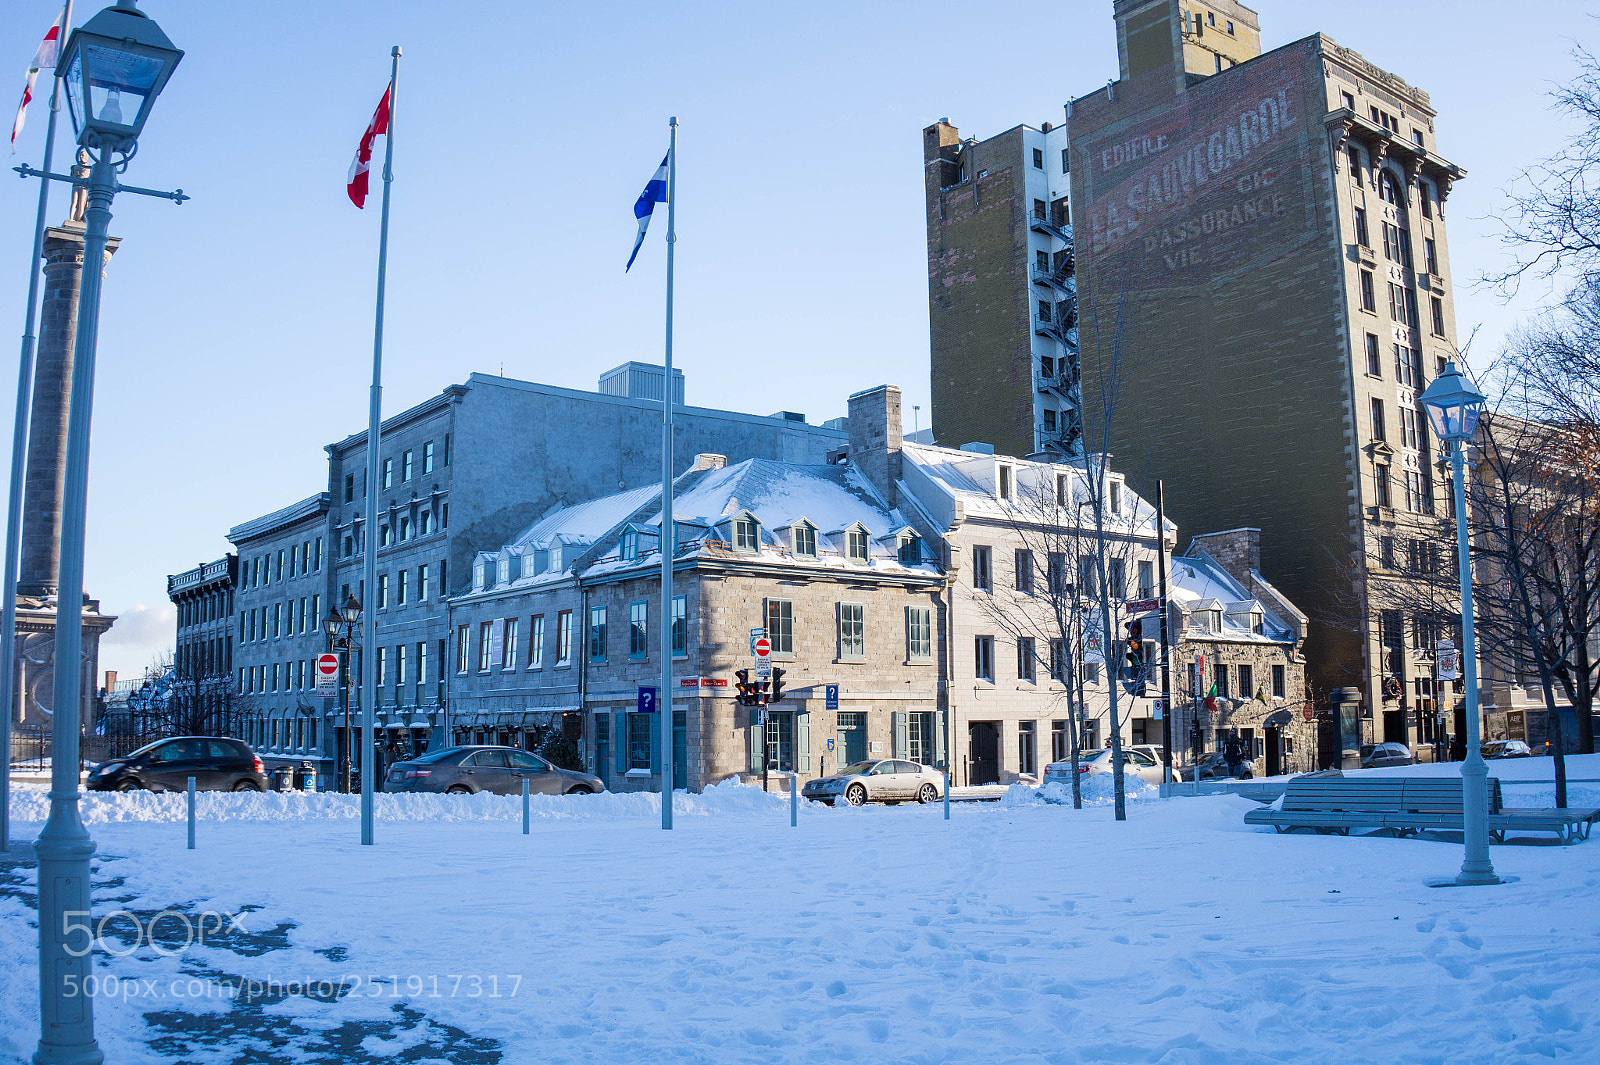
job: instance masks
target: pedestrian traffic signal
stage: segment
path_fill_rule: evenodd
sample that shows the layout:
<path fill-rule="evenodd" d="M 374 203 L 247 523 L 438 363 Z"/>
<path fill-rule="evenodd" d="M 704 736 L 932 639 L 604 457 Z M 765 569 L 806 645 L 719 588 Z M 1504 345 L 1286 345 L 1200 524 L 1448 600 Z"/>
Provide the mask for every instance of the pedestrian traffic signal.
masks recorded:
<path fill-rule="evenodd" d="M 772 672 L 770 692 L 768 699 L 768 703 L 777 703 L 783 698 L 784 692 L 783 678 L 785 674 L 785 670 L 779 667 L 773 667 Z"/>

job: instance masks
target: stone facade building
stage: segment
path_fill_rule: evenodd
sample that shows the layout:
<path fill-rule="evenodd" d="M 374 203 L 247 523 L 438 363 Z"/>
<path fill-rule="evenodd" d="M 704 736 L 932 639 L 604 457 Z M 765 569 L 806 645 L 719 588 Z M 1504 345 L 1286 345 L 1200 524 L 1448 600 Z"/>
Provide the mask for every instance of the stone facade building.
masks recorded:
<path fill-rule="evenodd" d="M 243 738 L 243 705 L 232 663 L 236 633 L 234 600 L 238 571 L 238 557 L 231 554 L 168 578 L 167 591 L 176 613 L 177 637 L 173 658 L 174 679 L 172 693 L 177 719 L 184 722 L 183 731 Z"/>

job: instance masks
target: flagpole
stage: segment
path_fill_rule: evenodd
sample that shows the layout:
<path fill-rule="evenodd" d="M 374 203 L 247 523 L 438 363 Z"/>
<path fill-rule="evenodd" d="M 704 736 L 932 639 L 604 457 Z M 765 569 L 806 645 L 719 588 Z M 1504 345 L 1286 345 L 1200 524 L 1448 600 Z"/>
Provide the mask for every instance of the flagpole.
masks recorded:
<path fill-rule="evenodd" d="M 661 545 L 662 623 L 661 630 L 662 690 L 657 701 L 661 750 L 660 764 L 662 768 L 661 805 L 662 830 L 672 829 L 672 802 L 674 771 L 673 737 L 674 733 L 672 646 L 673 559 L 676 547 L 672 505 L 673 455 L 672 418 L 675 396 L 672 357 L 673 321 L 673 278 L 675 238 L 675 187 L 677 118 L 670 118 L 667 197 L 668 213 L 666 272 L 665 365 L 663 396 L 662 494 Z"/>
<path fill-rule="evenodd" d="M 30 268 L 24 335 L 22 336 L 7 510 L 3 588 L 0 588 L 0 655 L 4 656 L 0 674 L 0 708 L 4 708 L 0 728 L 0 853 L 10 849 L 10 820 L 9 816 L 12 721 L 16 708 L 17 657 L 15 653 L 16 592 L 27 439 L 30 425 L 32 381 L 36 343 L 35 332 L 39 282 L 50 181 L 41 179 Z M 60 106 L 59 49 L 70 31 L 73 0 L 65 0 L 57 35 L 57 64 L 52 67 L 52 86 L 42 168 L 46 173 L 52 169 L 53 145 Z"/>
<path fill-rule="evenodd" d="M 392 47 L 391 79 L 388 92 L 389 105 L 386 134 L 377 283 L 373 363 L 369 413 L 365 513 L 364 595 L 362 657 L 362 729 L 363 749 L 361 759 L 361 845 L 372 845 L 376 762 L 375 711 L 377 697 L 375 624 L 376 606 L 376 555 L 379 543 L 377 526 L 381 435 L 381 375 L 387 254 L 395 117 L 395 93 L 401 47 Z"/>

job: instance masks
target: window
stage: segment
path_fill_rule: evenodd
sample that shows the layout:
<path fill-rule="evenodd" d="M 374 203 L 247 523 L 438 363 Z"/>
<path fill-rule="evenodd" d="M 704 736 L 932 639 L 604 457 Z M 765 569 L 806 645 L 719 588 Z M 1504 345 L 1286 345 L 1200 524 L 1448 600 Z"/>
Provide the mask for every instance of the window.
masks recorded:
<path fill-rule="evenodd" d="M 847 550 L 847 556 L 851 561 L 866 562 L 868 558 L 868 537 L 866 531 L 860 528 L 852 528 L 846 532 Z"/>
<path fill-rule="evenodd" d="M 417 569 L 416 593 L 419 601 L 426 601 L 430 596 L 430 566 L 426 564 L 420 564 Z"/>
<path fill-rule="evenodd" d="M 456 669 L 457 673 L 464 674 L 468 669 L 468 663 L 469 629 L 467 625 L 460 625 L 457 629 L 457 658 Z"/>
<path fill-rule="evenodd" d="M 1418 470 L 1404 470 L 1405 509 L 1413 513 L 1426 513 L 1423 476 Z"/>
<path fill-rule="evenodd" d="M 638 532 L 634 529 L 627 529 L 621 535 L 619 549 L 619 559 L 626 561 L 638 560 Z"/>
<path fill-rule="evenodd" d="M 1386 441 L 1386 430 L 1383 401 L 1377 397 L 1372 397 L 1370 401 L 1371 407 L 1371 439 L 1378 441 Z"/>
<path fill-rule="evenodd" d="M 1126 599 L 1127 595 L 1126 570 L 1125 560 L 1121 558 L 1115 558 L 1108 561 L 1107 569 L 1108 593 L 1111 598 L 1119 600 Z"/>
<path fill-rule="evenodd" d="M 392 536 L 391 525 L 384 524 L 380 526 L 380 547 L 389 546 L 392 542 Z"/>
<path fill-rule="evenodd" d="M 313 569 L 314 572 L 320 572 L 322 567 L 323 538 L 319 536 L 314 540 Z"/>
<path fill-rule="evenodd" d="M 1365 208 L 1354 208 L 1354 227 L 1356 240 L 1358 244 L 1364 247 L 1370 247 L 1370 241 Z"/>
<path fill-rule="evenodd" d="M 630 769 L 647 770 L 651 769 L 653 734 L 653 725 L 656 719 L 654 714 L 628 713 L 627 718 L 627 735 L 628 765 Z"/>
<path fill-rule="evenodd" d="M 375 684 L 380 687 L 387 683 L 388 648 L 381 646 L 376 649 L 375 668 Z M 277 686 L 277 666 L 273 665 L 273 691 Z"/>
<path fill-rule="evenodd" d="M 1406 321 L 1405 310 L 1405 290 L 1403 286 L 1392 281 L 1388 285 L 1388 303 L 1390 319 L 1402 324 Z"/>
<path fill-rule="evenodd" d="M 1056 411 L 1046 407 L 1042 412 L 1043 428 L 1045 432 L 1053 433 L 1057 431 L 1058 424 Z"/>
<path fill-rule="evenodd" d="M 1379 339 L 1376 335 L 1368 333 L 1365 337 L 1365 342 L 1367 369 L 1367 374 L 1374 377 L 1381 378 L 1381 363 Z"/>
<path fill-rule="evenodd" d="M 771 644 L 773 653 L 779 655 L 794 655 L 793 623 L 793 604 L 791 600 L 777 599 L 767 599 L 767 635 Z"/>
<path fill-rule="evenodd" d="M 1281 664 L 1274 664 L 1271 668 L 1273 696 L 1277 698 L 1286 698 L 1286 667 Z"/>
<path fill-rule="evenodd" d="M 1033 683 L 1036 681 L 1036 666 L 1035 641 L 1033 637 L 1022 637 L 1017 640 L 1017 680 Z"/>
<path fill-rule="evenodd" d="M 1033 167 L 1042 170 L 1044 166 L 1042 150 L 1037 148 L 1032 150 Z"/>
<path fill-rule="evenodd" d="M 1402 406 L 1398 410 L 1400 421 L 1400 446 L 1415 450 L 1420 447 L 1418 429 L 1419 412 L 1414 408 Z"/>
<path fill-rule="evenodd" d="M 1230 35 L 1235 35 L 1234 23 L 1231 21 L 1226 21 L 1226 32 Z"/>
<path fill-rule="evenodd" d="M 1397 343 L 1394 346 L 1394 355 L 1396 379 L 1399 383 L 1408 387 L 1421 387 L 1423 383 L 1420 365 L 1420 351 L 1412 349 L 1405 345 Z"/>
<path fill-rule="evenodd" d="M 443 465 L 448 466 L 450 463 L 451 441 L 451 433 L 446 433 L 444 437 L 444 441 L 441 461 Z"/>
<path fill-rule="evenodd" d="M 864 608 L 863 604 L 841 603 L 838 606 L 838 628 L 839 658 L 844 659 L 863 659 L 865 655 L 864 630 Z"/>
<path fill-rule="evenodd" d="M 1438 297 L 1431 297 L 1432 332 L 1436 336 L 1445 337 L 1445 328 L 1444 309 L 1442 299 Z"/>
<path fill-rule="evenodd" d="M 1014 553 L 1015 589 L 1025 595 L 1032 595 L 1034 591 L 1034 572 L 1033 555 L 1031 551 L 1018 549 Z"/>
<path fill-rule="evenodd" d="M 734 544 L 735 550 L 752 552 L 759 550 L 759 545 L 756 521 L 750 517 L 740 517 L 733 522 Z"/>
<path fill-rule="evenodd" d="M 488 672 L 490 668 L 493 631 L 493 621 L 482 621 L 479 626 L 479 647 L 477 668 L 479 672 Z"/>
<path fill-rule="evenodd" d="M 1037 303 L 1038 317 L 1041 322 L 1047 322 L 1051 320 L 1052 306 L 1054 305 L 1049 301 L 1040 299 Z"/>
<path fill-rule="evenodd" d="M 1050 657 L 1049 668 L 1050 676 L 1056 680 L 1064 684 L 1068 683 L 1068 662 L 1066 641 L 1058 638 L 1050 640 L 1049 649 Z"/>
<path fill-rule="evenodd" d="M 408 594 L 409 572 L 401 569 L 398 573 L 398 578 L 396 590 L 397 605 L 405 605 L 408 600 Z"/>
<path fill-rule="evenodd" d="M 1069 149 L 1063 148 L 1061 151 L 1061 169 L 1064 174 L 1070 172 Z"/>
<path fill-rule="evenodd" d="M 572 621 L 572 611 L 568 610 L 558 612 L 558 619 L 556 637 L 556 666 L 562 666 L 570 664 L 571 656 Z"/>
<path fill-rule="evenodd" d="M 433 472 L 434 466 L 434 462 L 435 446 L 433 441 L 428 441 L 423 444 L 422 453 L 422 473 L 427 474 Z"/>
<path fill-rule="evenodd" d="M 1415 144 L 1420 147 L 1424 146 L 1424 137 L 1423 132 L 1419 129 L 1413 128 L 1412 133 L 1412 137 Z"/>
<path fill-rule="evenodd" d="M 402 644 L 395 647 L 395 659 L 396 663 L 395 678 L 396 687 L 403 686 L 406 682 L 407 647 Z"/>
<path fill-rule="evenodd" d="M 1067 475 L 1059 474 L 1056 477 L 1056 506 L 1066 506 L 1070 499 L 1069 484 Z"/>
<path fill-rule="evenodd" d="M 1360 292 L 1361 310 L 1376 313 L 1374 277 L 1371 271 L 1360 270 Z"/>
<path fill-rule="evenodd" d="M 674 596 L 672 603 L 672 652 L 674 656 L 687 656 L 688 652 L 687 639 L 687 596 Z"/>
<path fill-rule="evenodd" d="M 412 479 L 414 472 L 413 449 L 406 449 L 402 455 L 402 482 L 408 481 Z"/>
<path fill-rule="evenodd" d="M 272 637 L 275 639 L 279 638 L 282 633 L 283 611 L 283 603 L 275 603 L 273 609 L 273 622 Z"/>
<path fill-rule="evenodd" d="M 1154 567 L 1152 562 L 1148 560 L 1141 560 L 1138 564 L 1138 594 L 1140 599 L 1148 599 L 1154 597 L 1156 593 L 1154 575 Z"/>
<path fill-rule="evenodd" d="M 1088 554 L 1080 555 L 1079 562 L 1078 584 L 1082 595 L 1088 597 L 1094 597 L 1098 594 L 1097 590 L 1098 586 L 1095 556 Z"/>
<path fill-rule="evenodd" d="M 914 661 L 930 661 L 933 655 L 932 634 L 932 609 L 928 607 L 907 607 L 907 659 Z"/>
<path fill-rule="evenodd" d="M 1215 26 L 1215 17 L 1214 13 L 1208 12 L 1206 16 L 1207 25 Z"/>
<path fill-rule="evenodd" d="M 1340 92 L 1341 106 L 1347 110 L 1354 111 L 1355 107 L 1355 101 L 1353 95 L 1348 92 Z"/>
<path fill-rule="evenodd" d="M 1033 775 L 1037 770 L 1037 742 L 1036 721 L 1019 721 L 1018 729 L 1019 773 Z"/>
<path fill-rule="evenodd" d="M 1380 198 L 1390 204 L 1399 207 L 1407 206 L 1407 199 L 1401 192 L 1393 173 L 1385 169 L 1379 176 L 1379 190 Z"/>
<path fill-rule="evenodd" d="M 1384 464 L 1374 466 L 1375 498 L 1376 505 L 1383 508 L 1388 508 L 1392 506 L 1390 489 L 1390 467 Z"/>
<path fill-rule="evenodd" d="M 1349 177 L 1358 184 L 1362 181 L 1362 171 L 1361 148 L 1351 145 L 1347 150 Z"/>
<path fill-rule="evenodd" d="M 528 665 L 530 669 L 541 669 L 543 664 L 543 648 L 545 632 L 545 617 L 541 614 L 530 617 L 530 633 L 528 649 Z"/>
<path fill-rule="evenodd" d="M 342 541 L 342 553 L 343 557 L 351 557 L 355 552 L 353 536 L 345 535 Z"/>
<path fill-rule="evenodd" d="M 1420 179 L 1417 183 L 1419 200 L 1422 214 L 1425 218 L 1434 218 L 1433 205 L 1434 191 L 1432 185 Z"/>
<path fill-rule="evenodd" d="M 1042 250 L 1035 251 L 1035 267 L 1037 272 L 1046 273 L 1049 271 L 1049 252 Z"/>
<path fill-rule="evenodd" d="M 999 495 L 1001 499 L 1012 499 L 1012 479 L 1013 471 L 1009 466 L 1001 465 L 998 468 L 998 475 Z"/>
<path fill-rule="evenodd" d="M 412 526 L 410 516 L 404 516 L 400 520 L 399 540 L 403 542 L 410 539 L 412 534 Z"/>
<path fill-rule="evenodd" d="M 1424 238 L 1424 249 L 1425 271 L 1431 275 L 1438 275 L 1439 269 L 1436 242 L 1434 238 Z"/>
<path fill-rule="evenodd" d="M 1033 199 L 1033 218 L 1043 220 L 1046 218 L 1046 204 L 1044 200 L 1038 199 Z"/>
<path fill-rule="evenodd" d="M 1113 482 L 1108 484 L 1109 506 L 1110 513 L 1114 515 L 1120 515 L 1122 507 L 1122 486 L 1117 483 Z"/>
<path fill-rule="evenodd" d="M 913 535 L 904 535 L 900 541 L 897 556 L 899 562 L 904 565 L 920 565 L 922 561 L 922 542 L 920 537 Z"/>
<path fill-rule="evenodd" d="M 382 474 L 381 487 L 386 490 L 393 487 L 394 460 L 391 458 L 386 458 L 382 460 Z"/>
<path fill-rule="evenodd" d="M 1214 680 L 1218 696 L 1225 697 L 1230 697 L 1230 670 L 1227 664 L 1218 662 L 1214 670 Z"/>
<path fill-rule="evenodd" d="M 388 574 L 379 574 L 377 577 L 377 599 L 376 608 L 383 609 L 388 606 Z"/>
<path fill-rule="evenodd" d="M 354 473 L 345 474 L 344 483 L 344 502 L 349 503 L 353 501 L 354 495 Z"/>
<path fill-rule="evenodd" d="M 975 636 L 974 659 L 975 677 L 992 683 L 994 678 L 994 638 L 990 636 Z"/>
<path fill-rule="evenodd" d="M 975 545 L 972 550 L 973 572 L 973 587 L 978 590 L 992 591 L 991 555 L 990 547 Z"/>
<path fill-rule="evenodd" d="M 449 515 L 448 502 L 442 502 L 440 505 L 440 525 L 441 529 L 448 529 L 449 525 Z M 441 577 L 444 571 L 441 570 Z"/>
<path fill-rule="evenodd" d="M 629 605 L 629 659 L 644 659 L 648 657 L 648 603 L 641 601 Z"/>
<path fill-rule="evenodd" d="M 589 623 L 589 660 L 602 663 L 607 657 L 607 608 L 603 606 L 591 607 Z"/>

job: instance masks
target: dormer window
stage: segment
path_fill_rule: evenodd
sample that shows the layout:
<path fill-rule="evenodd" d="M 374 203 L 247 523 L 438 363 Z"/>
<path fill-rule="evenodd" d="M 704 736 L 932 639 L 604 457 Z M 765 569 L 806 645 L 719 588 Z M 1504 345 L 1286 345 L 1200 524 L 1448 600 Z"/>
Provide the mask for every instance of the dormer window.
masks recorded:
<path fill-rule="evenodd" d="M 808 523 L 802 522 L 792 526 L 791 535 L 793 553 L 797 556 L 815 558 L 817 553 L 816 529 Z"/>
<path fill-rule="evenodd" d="M 908 534 L 901 538 L 898 549 L 898 559 L 901 564 L 908 565 L 916 565 L 921 563 L 921 538 L 917 536 Z"/>
<path fill-rule="evenodd" d="M 629 529 L 622 533 L 620 547 L 620 559 L 628 561 L 632 561 L 637 559 L 639 555 L 637 530 Z"/>
<path fill-rule="evenodd" d="M 1113 482 L 1109 484 L 1108 488 L 1109 500 L 1109 510 L 1114 515 L 1120 515 L 1122 504 L 1122 485 Z"/>
<path fill-rule="evenodd" d="M 547 550 L 547 570 L 550 572 L 559 572 L 562 568 L 562 548 L 558 543 Z"/>
<path fill-rule="evenodd" d="M 998 469 L 999 497 L 1003 500 L 1011 500 L 1013 493 L 1013 472 L 1011 467 L 1002 464 Z"/>
<path fill-rule="evenodd" d="M 754 518 L 747 516 L 735 519 L 733 523 L 733 545 L 735 550 L 753 552 L 759 550 L 758 526 Z"/>
<path fill-rule="evenodd" d="M 859 527 L 853 527 L 846 531 L 846 555 L 849 560 L 859 562 L 866 562 L 868 558 L 868 536 L 866 531 Z"/>

